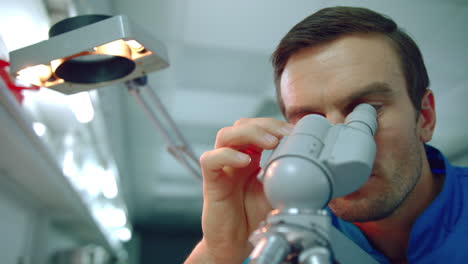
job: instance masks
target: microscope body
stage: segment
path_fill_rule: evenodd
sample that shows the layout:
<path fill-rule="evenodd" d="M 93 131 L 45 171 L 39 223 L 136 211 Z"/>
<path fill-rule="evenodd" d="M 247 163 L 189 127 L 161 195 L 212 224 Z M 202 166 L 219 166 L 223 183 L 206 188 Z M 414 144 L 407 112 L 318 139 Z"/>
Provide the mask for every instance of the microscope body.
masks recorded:
<path fill-rule="evenodd" d="M 324 209 L 331 199 L 344 196 L 357 190 L 367 181 L 372 171 L 376 148 L 373 136 L 377 129 L 376 112 L 374 108 L 367 104 L 360 104 L 347 117 L 344 124 L 331 125 L 327 119 L 319 115 L 307 115 L 297 123 L 291 135 L 284 138 L 270 156 L 263 169 L 258 176 L 259 180 L 263 182 L 265 194 L 274 209 L 268 217 L 252 235 L 249 240 L 255 247 L 250 256 L 251 262 L 259 264 L 268 263 L 272 264 L 287 263 L 331 263 L 334 257 L 331 248 L 330 232 L 332 227 L 330 217 Z"/>

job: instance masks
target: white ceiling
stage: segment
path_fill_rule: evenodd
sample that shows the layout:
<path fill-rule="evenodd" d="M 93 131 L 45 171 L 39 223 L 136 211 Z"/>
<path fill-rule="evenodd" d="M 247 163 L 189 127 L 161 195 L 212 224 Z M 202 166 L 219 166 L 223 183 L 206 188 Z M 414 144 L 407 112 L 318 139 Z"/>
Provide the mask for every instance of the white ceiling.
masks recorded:
<path fill-rule="evenodd" d="M 434 142 L 451 156 L 468 166 L 468 148 L 466 132 L 468 125 L 466 99 L 468 95 L 468 56 L 467 52 L 468 42 L 468 2 L 462 1 L 304 1 L 259 0 L 255 1 L 179 0 L 156 1 L 152 0 L 113 0 L 108 7 L 115 14 L 125 14 L 167 45 L 171 65 L 169 69 L 150 75 L 150 83 L 166 105 L 170 113 L 198 154 L 211 148 L 218 130 L 240 118 L 262 115 L 279 116 L 274 106 L 274 88 L 269 57 L 281 37 L 297 22 L 322 7 L 339 4 L 365 6 L 390 15 L 415 38 L 422 50 L 431 79 L 431 87 L 436 95 L 439 120 Z M 121 169 L 121 175 L 132 214 L 136 223 L 158 227 L 170 225 L 191 226 L 198 223 L 202 204 L 200 183 L 177 163 L 165 150 L 166 146 L 143 112 L 123 90 L 114 87 L 102 89 L 112 132 L 111 137 Z"/>

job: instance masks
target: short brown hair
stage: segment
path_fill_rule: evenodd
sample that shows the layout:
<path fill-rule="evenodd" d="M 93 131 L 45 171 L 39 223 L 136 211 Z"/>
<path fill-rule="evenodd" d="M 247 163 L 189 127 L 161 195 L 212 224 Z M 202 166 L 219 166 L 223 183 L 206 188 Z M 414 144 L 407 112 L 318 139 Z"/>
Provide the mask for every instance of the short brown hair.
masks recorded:
<path fill-rule="evenodd" d="M 399 58 L 406 81 L 408 94 L 413 105 L 417 113 L 420 111 L 422 98 L 429 85 L 429 79 L 422 55 L 415 42 L 391 19 L 381 14 L 365 8 L 347 7 L 331 7 L 322 9 L 311 15 L 293 27 L 282 39 L 276 49 L 271 58 L 274 70 L 274 79 L 276 87 L 276 93 L 279 106 L 282 113 L 285 114 L 285 107 L 281 97 L 281 90 L 280 86 L 281 76 L 290 57 L 301 49 L 326 43 L 337 39 L 345 35 L 360 33 L 372 33 L 381 34 L 387 37 L 396 50 Z"/>

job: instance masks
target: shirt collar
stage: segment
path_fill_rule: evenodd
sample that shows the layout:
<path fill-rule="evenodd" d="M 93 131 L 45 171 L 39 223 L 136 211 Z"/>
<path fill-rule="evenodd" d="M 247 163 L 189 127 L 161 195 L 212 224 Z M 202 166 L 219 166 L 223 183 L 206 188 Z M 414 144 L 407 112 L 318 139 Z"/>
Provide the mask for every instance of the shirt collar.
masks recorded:
<path fill-rule="evenodd" d="M 412 228 L 410 234 L 410 238 L 407 251 L 409 263 L 414 261 L 439 247 L 451 231 L 452 227 L 456 225 L 461 213 L 463 201 L 461 185 L 457 176 L 456 170 L 438 150 L 430 146 L 426 145 L 426 151 L 430 166 L 433 174 L 445 174 L 444 185 L 440 193 L 426 209 L 417 219 Z"/>

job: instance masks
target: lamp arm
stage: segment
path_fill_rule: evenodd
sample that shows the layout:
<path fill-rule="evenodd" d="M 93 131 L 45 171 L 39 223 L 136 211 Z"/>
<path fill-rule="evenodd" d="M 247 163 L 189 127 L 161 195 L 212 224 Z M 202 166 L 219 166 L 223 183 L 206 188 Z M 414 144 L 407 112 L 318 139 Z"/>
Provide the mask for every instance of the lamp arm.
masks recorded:
<path fill-rule="evenodd" d="M 175 133 L 176 137 L 181 141 L 183 148 L 184 152 L 186 152 L 189 158 L 191 158 L 194 163 L 199 164 L 199 161 L 193 151 L 190 145 L 185 138 L 169 114 L 159 98 L 155 93 L 152 88 L 148 86 L 148 89 L 147 89 L 149 97 L 153 102 L 158 111 L 162 114 L 168 123 L 171 128 Z"/>
<path fill-rule="evenodd" d="M 134 96 L 136 100 L 146 113 L 152 122 L 168 144 L 169 153 L 173 155 L 176 159 L 198 179 L 202 179 L 198 160 L 187 141 L 184 137 L 160 100 L 151 88 L 147 83 L 146 76 L 125 82 L 130 94 Z M 167 123 L 174 133 L 175 136 L 182 144 L 178 146 L 176 140 L 171 137 L 166 129 L 163 125 L 163 121 L 158 117 L 140 93 L 140 88 L 147 87 L 148 94 L 152 102 L 164 120 Z M 191 164 L 188 158 L 193 161 Z M 193 165 L 194 162 L 198 167 Z"/>

